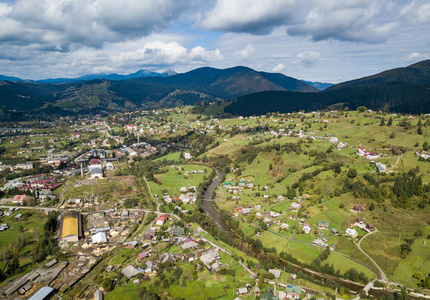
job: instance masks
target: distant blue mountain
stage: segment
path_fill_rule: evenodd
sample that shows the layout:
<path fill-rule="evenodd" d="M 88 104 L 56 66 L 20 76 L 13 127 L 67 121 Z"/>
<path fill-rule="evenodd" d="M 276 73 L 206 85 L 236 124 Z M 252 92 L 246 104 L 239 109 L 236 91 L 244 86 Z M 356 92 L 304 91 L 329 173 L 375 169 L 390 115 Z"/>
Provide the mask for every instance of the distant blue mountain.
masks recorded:
<path fill-rule="evenodd" d="M 94 74 L 90 74 L 75 78 L 61 78 L 47 79 L 36 81 L 42 83 L 67 83 L 83 81 L 98 79 L 115 80 L 124 80 L 136 78 L 155 77 L 166 77 L 178 74 L 172 70 L 168 70 L 162 73 L 153 72 L 148 70 L 139 70 L 137 72 L 125 75 L 115 74 L 117 73 L 109 74 L 104 73 Z"/>
<path fill-rule="evenodd" d="M 0 75 L 0 81 L 13 81 L 15 82 L 20 81 L 24 81 L 24 80 L 19 78 L 10 76 Z"/>
<path fill-rule="evenodd" d="M 324 90 L 334 85 L 333 83 L 328 83 L 314 82 L 302 80 L 300 81 L 304 82 L 317 89 L 320 91 Z"/>

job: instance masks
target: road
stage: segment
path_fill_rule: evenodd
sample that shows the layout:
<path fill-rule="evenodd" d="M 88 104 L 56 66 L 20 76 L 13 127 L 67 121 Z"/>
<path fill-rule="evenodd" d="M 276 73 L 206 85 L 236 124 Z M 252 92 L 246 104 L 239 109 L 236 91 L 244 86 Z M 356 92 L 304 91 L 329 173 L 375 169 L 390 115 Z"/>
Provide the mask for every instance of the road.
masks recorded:
<path fill-rule="evenodd" d="M 366 234 L 356 243 L 355 243 L 359 250 L 376 266 L 379 272 L 378 280 L 379 279 L 382 281 L 388 282 L 388 281 L 385 274 L 381 268 L 379 266 L 360 246 L 362 241 L 368 236 L 377 232 L 377 231 L 376 227 L 375 230 Z"/>
<path fill-rule="evenodd" d="M 42 207 L 22 206 L 5 206 L 3 204 L 0 208 L 17 208 L 22 209 L 37 210 L 64 211 L 74 211 L 77 209 L 66 209 L 60 208 Z M 161 212 L 143 209 L 125 209 L 132 212 L 134 211 L 137 212 L 152 213 L 156 213 L 157 215 L 161 215 L 166 214 Z M 80 211 L 81 215 L 85 215 L 104 212 L 107 213 L 113 211 L 110 209 L 104 209 L 106 210 L 88 211 Z"/>

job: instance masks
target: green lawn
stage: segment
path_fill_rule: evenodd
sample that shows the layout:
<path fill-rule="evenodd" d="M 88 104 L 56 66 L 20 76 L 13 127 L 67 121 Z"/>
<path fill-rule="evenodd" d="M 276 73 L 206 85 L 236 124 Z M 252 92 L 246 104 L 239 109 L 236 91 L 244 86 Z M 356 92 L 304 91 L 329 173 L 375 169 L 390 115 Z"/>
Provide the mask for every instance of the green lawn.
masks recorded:
<path fill-rule="evenodd" d="M 203 180 L 204 176 L 208 174 L 211 170 L 205 166 L 183 164 L 185 165 L 178 165 L 175 167 L 183 167 L 180 171 L 176 168 L 173 169 L 169 166 L 165 167 L 166 173 L 159 174 L 155 175 L 157 179 L 161 182 L 161 184 L 157 184 L 153 182 L 148 182 L 151 188 L 152 193 L 161 196 L 163 195 L 163 191 L 166 190 L 171 197 L 178 196 L 181 194 L 180 189 L 182 187 L 188 188 L 189 185 L 197 187 Z M 208 173 L 191 174 L 191 171 L 197 171 L 204 170 L 206 169 Z M 189 178 L 184 178 L 185 171 L 189 171 Z"/>
<path fill-rule="evenodd" d="M 412 275 L 416 272 L 423 272 L 424 274 L 429 272 L 428 266 L 430 265 L 429 261 L 430 249 L 430 244 L 426 240 L 426 245 L 424 245 L 425 240 L 419 239 L 421 240 L 416 240 L 412 248 L 412 252 L 404 259 L 401 260 L 397 266 L 392 277 L 392 279 L 402 284 L 409 284 L 412 278 Z"/>
<path fill-rule="evenodd" d="M 179 152 L 171 152 L 166 155 L 160 157 L 154 160 L 155 161 L 170 160 L 179 161 L 181 153 Z"/>

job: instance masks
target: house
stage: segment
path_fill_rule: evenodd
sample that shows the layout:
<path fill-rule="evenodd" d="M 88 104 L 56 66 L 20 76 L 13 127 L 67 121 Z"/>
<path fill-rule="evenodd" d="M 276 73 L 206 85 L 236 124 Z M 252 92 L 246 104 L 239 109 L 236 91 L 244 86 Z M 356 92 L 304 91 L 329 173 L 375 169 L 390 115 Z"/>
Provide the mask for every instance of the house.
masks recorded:
<path fill-rule="evenodd" d="M 379 162 L 378 162 L 374 165 L 376 165 L 378 172 L 380 172 L 381 173 L 386 171 L 386 165 Z"/>
<path fill-rule="evenodd" d="M 375 229 L 374 225 L 372 224 L 367 224 L 366 227 L 367 230 L 370 231 L 374 231 Z"/>
<path fill-rule="evenodd" d="M 24 194 L 20 195 L 15 195 L 12 200 L 12 203 L 17 204 L 23 204 L 27 198 L 28 196 Z"/>
<path fill-rule="evenodd" d="M 317 229 L 319 230 L 323 230 L 327 229 L 328 231 L 329 227 L 329 222 L 324 220 L 319 220 L 318 222 Z"/>
<path fill-rule="evenodd" d="M 207 266 L 208 266 L 217 260 L 221 259 L 220 258 L 220 255 L 215 251 L 209 251 L 209 252 L 200 256 L 200 261 Z"/>
<path fill-rule="evenodd" d="M 252 212 L 251 211 L 249 208 L 245 208 L 243 209 L 242 209 L 240 213 L 244 215 L 246 215 Z"/>
<path fill-rule="evenodd" d="M 173 254 L 169 252 L 167 253 L 162 253 L 159 258 L 160 263 L 164 263 L 167 262 L 172 263 L 176 262 L 176 260 L 173 255 Z"/>
<path fill-rule="evenodd" d="M 358 205 L 357 205 L 353 207 L 353 210 L 359 212 L 364 211 L 364 208 L 362 206 Z"/>
<path fill-rule="evenodd" d="M 167 221 L 168 217 L 165 213 L 164 215 L 161 216 L 156 219 L 156 225 L 162 226 Z"/>
<path fill-rule="evenodd" d="M 130 278 L 134 277 L 140 273 L 142 273 L 140 270 L 132 265 L 128 265 L 127 267 L 122 270 L 122 272 L 126 277 L 130 279 Z"/>
<path fill-rule="evenodd" d="M 236 208 L 235 206 L 235 211 L 238 213 L 242 211 L 244 207 L 242 206 L 237 206 Z"/>
<path fill-rule="evenodd" d="M 133 124 L 129 125 L 124 125 L 124 130 L 131 131 L 137 130 L 137 126 Z"/>
<path fill-rule="evenodd" d="M 269 269 L 269 273 L 273 274 L 276 279 L 279 279 L 281 275 L 281 270 L 273 269 Z"/>
<path fill-rule="evenodd" d="M 168 232 L 170 236 L 184 236 L 185 234 L 185 229 L 180 227 L 172 226 L 174 227 L 170 227 L 167 232 Z"/>
<path fill-rule="evenodd" d="M 255 296 L 259 296 L 260 294 L 260 288 L 258 286 L 254 286 L 254 292 Z"/>
<path fill-rule="evenodd" d="M 330 250 L 333 251 L 335 250 L 336 246 L 335 244 L 331 244 L 329 247 Z"/>
<path fill-rule="evenodd" d="M 14 170 L 22 169 L 23 170 L 30 170 L 34 168 L 33 164 L 31 163 L 26 163 L 22 164 L 18 164 L 13 167 Z"/>
<path fill-rule="evenodd" d="M 183 250 L 196 248 L 198 245 L 199 244 L 193 241 L 188 241 L 190 242 L 187 242 L 181 245 L 181 247 Z"/>
<path fill-rule="evenodd" d="M 364 219 L 362 218 L 356 218 L 355 221 L 356 224 L 359 225 L 363 225 Z"/>
<path fill-rule="evenodd" d="M 288 230 L 290 226 L 290 225 L 286 223 L 282 223 L 280 227 L 282 229 Z"/>
<path fill-rule="evenodd" d="M 272 211 L 271 212 L 270 210 L 269 215 L 274 218 L 282 216 L 280 214 Z"/>
<path fill-rule="evenodd" d="M 236 290 L 236 294 L 239 295 L 244 295 L 248 293 L 248 289 L 245 287 L 240 287 L 242 288 L 237 288 Z"/>
<path fill-rule="evenodd" d="M 4 223 L 0 225 L 0 232 L 3 231 L 4 231 L 9 228 L 8 224 Z"/>
<path fill-rule="evenodd" d="M 297 285 L 293 284 L 286 286 L 286 298 L 289 299 L 300 299 L 301 295 L 301 287 Z"/>
<path fill-rule="evenodd" d="M 156 237 L 156 228 L 150 228 L 146 230 L 143 235 L 143 240 L 151 240 Z"/>
<path fill-rule="evenodd" d="M 358 235 L 358 234 L 355 229 L 348 228 L 345 232 L 345 236 L 348 237 L 356 238 Z"/>
<path fill-rule="evenodd" d="M 190 153 L 189 152 L 185 152 L 184 154 L 184 158 L 187 160 L 190 160 L 192 157 Z"/>
<path fill-rule="evenodd" d="M 73 139 L 77 138 L 77 139 L 81 138 L 81 133 L 75 132 L 73 133 L 71 134 L 73 135 L 71 135 Z"/>
<path fill-rule="evenodd" d="M 307 234 L 309 234 L 311 230 L 311 227 L 309 225 L 305 225 L 304 227 L 303 225 L 303 231 Z"/>
<path fill-rule="evenodd" d="M 331 231 L 333 234 L 338 235 L 339 233 L 337 229 L 333 228 L 332 227 Z"/>
<path fill-rule="evenodd" d="M 291 208 L 294 210 L 296 210 L 300 209 L 301 206 L 299 202 L 294 202 L 291 204 Z"/>
<path fill-rule="evenodd" d="M 326 247 L 327 245 L 328 238 L 327 238 L 320 234 L 320 235 L 313 240 L 312 245 L 323 247 Z"/>
<path fill-rule="evenodd" d="M 145 258 L 149 257 L 148 253 L 146 252 L 142 252 L 137 255 L 137 260 L 140 261 L 144 259 Z"/>
<path fill-rule="evenodd" d="M 147 268 L 151 268 L 151 269 L 156 267 L 155 263 L 153 261 L 149 260 L 145 263 L 145 264 Z"/>
<path fill-rule="evenodd" d="M 265 223 L 271 223 L 271 219 L 270 219 L 266 217 L 263 219 L 264 224 Z"/>
<path fill-rule="evenodd" d="M 224 183 L 223 184 L 224 188 L 228 188 L 233 187 L 233 184 L 230 182 L 226 182 Z"/>
<path fill-rule="evenodd" d="M 132 242 L 127 242 L 123 243 L 123 247 L 130 248 L 136 248 L 138 244 L 138 242 L 136 241 L 130 241 Z"/>

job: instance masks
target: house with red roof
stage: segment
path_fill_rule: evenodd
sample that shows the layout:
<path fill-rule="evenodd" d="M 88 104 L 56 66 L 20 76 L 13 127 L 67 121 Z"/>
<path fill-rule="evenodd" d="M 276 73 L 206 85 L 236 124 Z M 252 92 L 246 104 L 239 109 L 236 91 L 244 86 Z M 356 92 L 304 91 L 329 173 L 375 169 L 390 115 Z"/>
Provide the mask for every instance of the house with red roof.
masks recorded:
<path fill-rule="evenodd" d="M 156 219 L 156 225 L 162 226 L 167 221 L 168 217 L 165 213 L 164 215 L 161 216 Z"/>
<path fill-rule="evenodd" d="M 20 195 L 15 195 L 13 199 L 12 198 L 12 203 L 19 204 L 23 204 L 25 200 L 26 200 L 28 196 L 24 194 Z"/>

